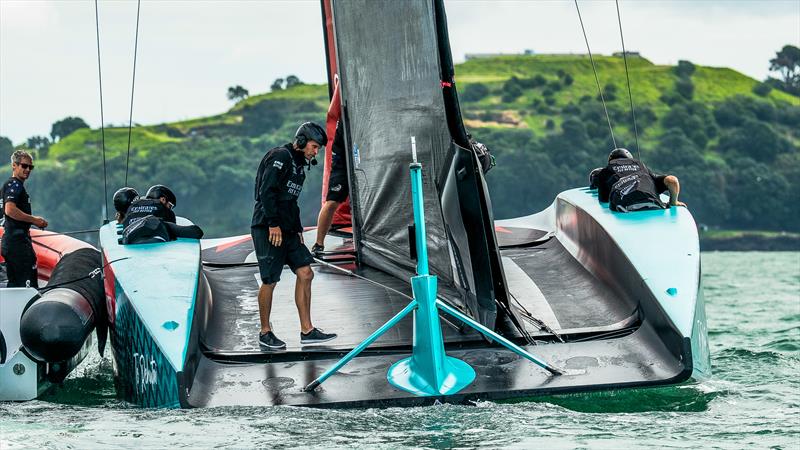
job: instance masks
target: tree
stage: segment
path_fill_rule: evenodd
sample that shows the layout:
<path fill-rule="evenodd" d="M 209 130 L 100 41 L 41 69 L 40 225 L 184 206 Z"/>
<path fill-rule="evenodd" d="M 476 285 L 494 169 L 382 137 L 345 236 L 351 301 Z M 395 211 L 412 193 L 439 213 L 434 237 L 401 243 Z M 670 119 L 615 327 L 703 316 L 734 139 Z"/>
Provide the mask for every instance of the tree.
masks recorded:
<path fill-rule="evenodd" d="M 303 84 L 303 83 L 297 76 L 293 75 L 290 75 L 286 77 L 286 89 L 290 88 L 294 86 Z"/>
<path fill-rule="evenodd" d="M 237 102 L 246 98 L 249 96 L 249 91 L 239 85 L 228 88 L 227 95 L 228 100 L 238 101 Z"/>
<path fill-rule="evenodd" d="M 72 117 L 70 116 L 53 123 L 51 129 L 50 135 L 52 142 L 56 142 L 59 140 L 64 138 L 75 131 L 82 128 L 89 128 L 88 124 L 80 117 Z"/>
<path fill-rule="evenodd" d="M 688 78 L 695 72 L 696 68 L 694 64 L 689 61 L 683 60 L 679 60 L 677 65 L 674 70 L 676 75 L 681 78 Z"/>
<path fill-rule="evenodd" d="M 33 136 L 28 138 L 26 142 L 26 146 L 30 149 L 37 151 L 37 157 L 42 158 L 46 158 L 48 153 L 49 148 L 51 143 L 47 137 L 43 136 Z"/>
<path fill-rule="evenodd" d="M 270 87 L 271 91 L 276 91 L 283 90 L 284 79 L 280 78 L 277 78 L 272 84 Z"/>
<path fill-rule="evenodd" d="M 694 86 L 691 80 L 687 78 L 681 78 L 675 82 L 675 89 L 677 93 L 687 100 L 691 100 L 693 96 L 694 90 Z"/>
<path fill-rule="evenodd" d="M 720 138 L 718 145 L 718 152 L 723 153 L 737 152 L 739 156 L 747 156 L 761 161 L 770 162 L 774 160 L 776 156 L 791 149 L 791 143 L 767 123 L 753 119 L 748 119 L 743 125 L 723 134 Z"/>
<path fill-rule="evenodd" d="M 777 71 L 781 75 L 785 91 L 796 95 L 800 95 L 800 48 L 790 45 L 786 45 L 780 51 L 776 53 L 776 57 L 770 60 L 770 71 Z"/>
<path fill-rule="evenodd" d="M 10 139 L 0 136 L 0 167 L 6 166 L 9 162 L 14 149 L 13 145 Z"/>

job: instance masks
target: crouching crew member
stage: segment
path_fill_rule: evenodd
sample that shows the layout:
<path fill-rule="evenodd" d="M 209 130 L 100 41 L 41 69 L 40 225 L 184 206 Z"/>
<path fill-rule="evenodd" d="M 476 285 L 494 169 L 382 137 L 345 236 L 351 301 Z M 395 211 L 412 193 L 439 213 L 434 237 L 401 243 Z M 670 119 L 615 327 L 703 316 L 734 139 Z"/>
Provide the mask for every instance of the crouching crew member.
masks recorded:
<path fill-rule="evenodd" d="M 123 223 L 128 209 L 133 202 L 139 197 L 139 193 L 134 188 L 128 187 L 123 187 L 116 191 L 113 197 L 113 202 L 116 213 L 115 219 L 119 225 Z"/>
<path fill-rule="evenodd" d="M 204 233 L 201 228 L 195 225 L 185 226 L 176 225 L 176 216 L 172 210 L 178 202 L 175 195 L 168 187 L 161 185 L 154 185 L 148 191 L 144 198 L 140 197 L 132 201 L 123 216 L 123 231 L 122 244 L 131 244 L 153 243 L 170 241 L 181 238 L 201 239 Z M 128 196 L 132 193 L 128 191 L 123 195 L 119 192 L 129 188 L 123 188 L 115 194 L 115 209 L 117 205 L 117 193 L 122 197 Z M 126 200 L 121 198 L 121 204 Z"/>
<path fill-rule="evenodd" d="M 48 227 L 48 222 L 41 217 L 32 215 L 32 210 L 29 196 L 24 186 L 24 182 L 29 178 L 34 166 L 32 156 L 27 152 L 18 149 L 11 155 L 12 177 L 7 180 L 2 188 L 2 209 L 5 220 L 3 224 L 4 230 L 0 252 L 5 260 L 8 280 L 7 287 L 24 287 L 29 283 L 31 287 L 38 288 L 38 281 L 37 258 L 32 246 L 32 241 L 30 235 L 30 226 L 34 225 L 42 229 Z"/>
<path fill-rule="evenodd" d="M 285 263 L 296 274 L 295 301 L 301 325 L 300 341 L 302 345 L 322 343 L 337 338 L 336 334 L 325 333 L 313 326 L 311 319 L 311 286 L 313 272 L 310 266 L 313 261 L 312 255 L 302 241 L 302 229 L 298 200 L 305 178 L 304 169 L 327 142 L 325 130 L 315 123 L 306 122 L 299 127 L 292 142 L 269 150 L 260 162 L 255 181 L 255 202 L 251 232 L 263 284 L 258 293 L 260 320 L 259 344 L 269 349 L 283 349 L 287 345 L 274 334 L 270 322 L 273 294 Z"/>
<path fill-rule="evenodd" d="M 659 175 L 654 173 L 642 163 L 634 158 L 628 150 L 623 148 L 616 148 L 609 154 L 607 166 L 601 169 L 594 169 L 590 175 L 591 187 L 597 187 L 600 202 L 609 202 L 609 208 L 614 211 L 625 212 L 653 209 L 664 209 L 670 206 L 687 206 L 678 200 L 680 189 L 678 178 L 672 175 Z M 668 206 L 662 201 L 659 194 L 665 191 L 669 191 L 670 197 Z"/>

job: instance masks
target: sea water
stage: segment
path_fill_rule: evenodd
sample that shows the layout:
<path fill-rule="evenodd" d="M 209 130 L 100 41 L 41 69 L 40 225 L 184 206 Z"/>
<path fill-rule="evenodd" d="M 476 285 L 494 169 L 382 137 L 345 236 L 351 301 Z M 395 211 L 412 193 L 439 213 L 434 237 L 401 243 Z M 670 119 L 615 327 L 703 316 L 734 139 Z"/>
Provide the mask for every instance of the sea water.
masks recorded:
<path fill-rule="evenodd" d="M 0 448 L 89 448 L 104 447 L 169 448 L 183 447 L 276 448 L 313 447 L 338 448 L 385 448 L 408 447 L 431 448 L 623 448 L 640 447 L 677 448 L 767 448 L 800 449 L 800 252 L 760 253 L 703 253 L 702 261 L 713 371 L 710 381 L 673 387 L 615 391 L 589 394 L 552 396 L 512 403 L 481 402 L 472 406 L 435 405 L 430 407 L 348 410 L 325 410 L 290 407 L 246 408 L 215 408 L 196 410 L 140 409 L 115 399 L 110 359 L 92 354 L 60 388 L 43 399 L 25 403 L 0 403 Z"/>

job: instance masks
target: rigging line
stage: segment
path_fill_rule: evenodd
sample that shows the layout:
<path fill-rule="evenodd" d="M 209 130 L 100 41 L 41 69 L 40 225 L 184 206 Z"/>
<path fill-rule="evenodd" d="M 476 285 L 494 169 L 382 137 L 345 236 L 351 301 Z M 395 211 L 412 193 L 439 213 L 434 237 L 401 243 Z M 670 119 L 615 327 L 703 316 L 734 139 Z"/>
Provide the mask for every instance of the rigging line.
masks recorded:
<path fill-rule="evenodd" d="M 634 131 L 637 154 L 638 159 L 641 161 L 640 149 L 638 135 L 638 129 L 636 120 L 634 104 L 632 98 L 632 93 L 627 60 L 627 53 L 625 47 L 619 5 L 619 1 L 615 0 L 620 35 L 622 46 L 624 64 L 630 104 L 630 108 Z"/>
<path fill-rule="evenodd" d="M 39 234 L 35 236 L 37 238 L 53 236 L 65 236 L 81 234 L 96 233 L 100 231 L 99 229 L 89 229 L 85 230 L 81 230 L 62 232 L 49 232 L 45 234 Z"/>
<path fill-rule="evenodd" d="M 610 118 L 602 90 L 600 84 L 598 75 L 592 53 L 589 44 L 587 36 L 577 0 L 574 0 L 580 23 L 587 48 L 588 53 L 594 74 L 598 90 L 607 121 L 614 148 L 617 148 L 617 146 Z"/>
<path fill-rule="evenodd" d="M 524 338 L 528 345 L 538 345 L 537 343 L 530 334 L 525 327 L 523 323 L 519 323 L 514 317 L 508 306 L 507 306 L 497 299 L 495 299 L 495 303 L 500 306 L 503 311 L 508 315 L 511 322 L 514 327 L 520 334 Z"/>
<path fill-rule="evenodd" d="M 358 274 L 353 271 L 344 268 L 317 258 L 312 258 L 318 263 L 324 266 L 338 271 L 346 275 L 355 277 L 356 278 L 365 281 L 389 291 L 397 294 L 409 300 L 414 300 L 414 298 L 398 290 L 382 284 Z M 447 324 L 461 333 L 462 328 L 454 324 L 454 323 L 440 315 L 440 319 Z"/>
<path fill-rule="evenodd" d="M 517 305 L 522 309 L 523 313 L 523 319 L 527 319 L 531 323 L 539 328 L 539 329 L 549 333 L 558 339 L 560 342 L 565 343 L 565 341 L 562 336 L 553 329 L 542 320 L 533 316 L 513 294 L 509 290 L 509 294 Z"/>
<path fill-rule="evenodd" d="M 101 127 L 101 139 L 103 162 L 103 177 L 104 187 L 103 210 L 104 220 L 108 223 L 108 213 L 107 202 L 108 198 L 107 183 L 106 154 L 104 124 L 103 97 L 101 66 L 100 43 L 98 0 L 95 0 L 96 37 L 97 47 L 98 76 L 99 84 Z"/>
<path fill-rule="evenodd" d="M 139 21 L 140 13 L 141 0 L 137 0 L 137 5 L 136 27 L 135 36 L 135 43 L 133 64 L 133 68 L 130 103 L 129 123 L 126 161 L 125 172 L 125 181 L 124 185 L 128 186 L 128 173 L 130 157 L 132 126 L 132 118 L 134 98 L 135 82 L 136 67 L 138 48 Z"/>

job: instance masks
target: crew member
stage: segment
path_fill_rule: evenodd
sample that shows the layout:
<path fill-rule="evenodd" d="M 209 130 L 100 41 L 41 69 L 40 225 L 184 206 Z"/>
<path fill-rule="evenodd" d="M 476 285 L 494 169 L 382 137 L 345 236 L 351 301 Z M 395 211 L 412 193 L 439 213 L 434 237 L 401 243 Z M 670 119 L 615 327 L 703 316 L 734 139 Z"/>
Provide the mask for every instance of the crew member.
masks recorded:
<path fill-rule="evenodd" d="M 349 192 L 349 187 L 345 156 L 343 133 L 343 125 L 338 121 L 333 143 L 331 147 L 332 158 L 331 169 L 329 175 L 328 192 L 327 190 L 326 200 L 321 209 L 318 217 L 316 241 L 312 248 L 312 252 L 316 255 L 321 255 L 324 251 L 324 240 L 331 226 L 334 214 L 340 205 L 347 199 Z"/>
<path fill-rule="evenodd" d="M 147 192 L 144 198 L 140 197 L 133 201 L 124 214 L 122 244 L 129 244 L 153 243 L 171 241 L 180 238 L 201 239 L 204 233 L 201 228 L 195 225 L 184 226 L 176 225 L 176 216 L 172 210 L 178 202 L 175 195 L 168 187 L 161 185 L 154 185 Z"/>
<path fill-rule="evenodd" d="M 113 197 L 113 201 L 116 213 L 115 219 L 119 224 L 123 223 L 127 211 L 131 204 L 139 197 L 139 193 L 134 188 L 128 187 L 123 187 L 116 191 Z"/>
<path fill-rule="evenodd" d="M 48 222 L 41 217 L 32 215 L 32 210 L 29 196 L 24 186 L 24 182 L 29 178 L 34 168 L 33 158 L 27 151 L 17 150 L 11 155 L 12 177 L 2 186 L 2 205 L 3 215 L 5 219 L 3 224 L 4 230 L 0 251 L 6 262 L 7 276 L 8 280 L 7 287 L 25 287 L 28 283 L 31 287 L 38 288 L 38 275 L 36 255 L 33 249 L 30 234 L 31 224 L 42 229 L 48 227 Z"/>
<path fill-rule="evenodd" d="M 313 272 L 310 266 L 313 261 L 311 254 L 303 242 L 298 200 L 305 178 L 304 167 L 310 163 L 327 141 L 324 129 L 315 123 L 305 122 L 297 129 L 293 142 L 269 150 L 260 162 L 255 181 L 255 204 L 251 227 L 251 232 L 259 267 L 260 275 L 263 283 L 258 294 L 260 322 L 259 344 L 269 349 L 283 349 L 287 345 L 275 335 L 270 324 L 270 315 L 274 290 L 286 263 L 296 275 L 295 301 L 299 316 L 301 329 L 300 340 L 303 345 L 322 343 L 336 338 L 337 334 L 325 333 L 313 326 L 311 319 L 311 286 Z"/>
<path fill-rule="evenodd" d="M 625 212 L 653 209 L 664 209 L 670 206 L 687 206 L 678 200 L 680 189 L 678 178 L 673 175 L 659 175 L 654 173 L 642 163 L 634 158 L 628 150 L 623 148 L 618 148 L 609 153 L 608 164 L 605 168 L 593 170 L 590 176 L 591 184 L 597 186 L 600 202 L 609 202 L 609 208 L 614 211 Z M 659 194 L 665 191 L 669 191 L 670 197 L 668 206 L 661 199 Z"/>

